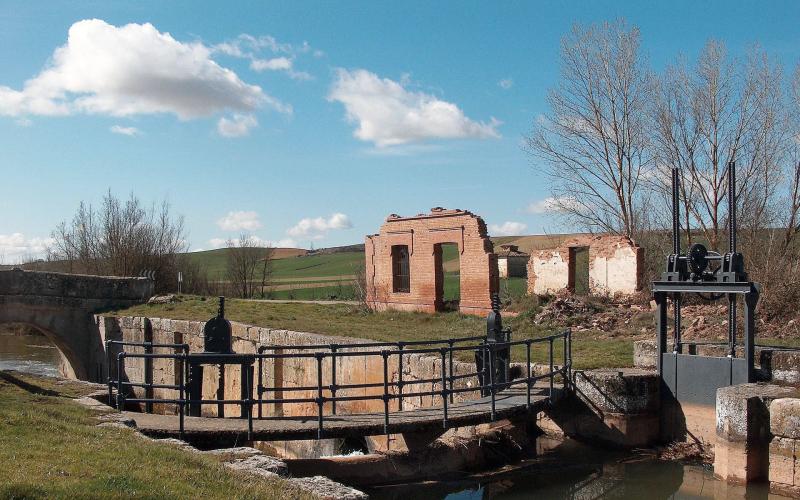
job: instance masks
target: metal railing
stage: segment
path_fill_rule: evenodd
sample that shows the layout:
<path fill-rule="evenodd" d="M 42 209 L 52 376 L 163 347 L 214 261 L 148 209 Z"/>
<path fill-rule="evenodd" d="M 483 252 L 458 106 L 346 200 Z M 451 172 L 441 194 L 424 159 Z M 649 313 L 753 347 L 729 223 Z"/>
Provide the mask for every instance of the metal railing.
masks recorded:
<path fill-rule="evenodd" d="M 512 387 L 524 386 L 527 410 L 531 409 L 534 385 L 541 380 L 549 380 L 544 389 L 548 398 L 552 400 L 556 393 L 555 385 L 559 380 L 566 389 L 572 378 L 571 330 L 540 338 L 501 342 L 487 342 L 485 337 L 470 337 L 441 340 L 305 345 L 273 345 L 260 347 L 256 354 L 222 354 L 190 353 L 188 344 L 165 344 L 107 341 L 106 348 L 109 357 L 108 380 L 109 400 L 116 403 L 117 408 L 124 409 L 128 403 L 145 404 L 145 412 L 152 412 L 154 403 L 175 405 L 179 423 L 179 431 L 182 436 L 187 408 L 200 408 L 204 405 L 240 405 L 241 417 L 248 420 L 248 440 L 253 434 L 253 419 L 279 419 L 284 417 L 264 415 L 263 405 L 316 405 L 317 437 L 322 438 L 325 432 L 325 418 L 337 414 L 337 403 L 379 401 L 383 403 L 384 434 L 389 434 L 392 401 L 397 401 L 397 411 L 402 411 L 405 399 L 417 397 L 440 397 L 443 428 L 448 429 L 449 411 L 455 396 L 464 393 L 487 393 L 491 422 L 496 419 L 497 394 Z M 243 366 L 240 373 L 242 393 L 241 399 L 225 399 L 223 390 L 218 392 L 218 399 L 206 399 L 190 393 L 189 368 L 193 363 L 214 365 L 237 364 Z M 316 384 L 291 386 L 266 383 L 264 372 L 266 361 L 314 359 Z M 124 379 L 126 359 L 144 359 L 145 380 L 154 360 L 162 359 L 173 360 L 177 380 L 175 384 L 159 384 L 148 381 L 136 382 Z M 374 382 L 349 383 L 337 372 L 344 360 L 354 357 L 378 358 L 382 365 L 382 380 Z M 524 347 L 526 371 L 523 377 L 505 381 L 496 380 L 496 352 L 519 346 Z M 436 376 L 421 379 L 404 377 L 404 359 L 412 355 L 430 356 L 439 363 Z M 489 360 L 487 369 L 457 374 L 454 365 L 459 353 L 482 353 Z M 543 343 L 547 362 L 547 371 L 538 375 L 533 373 L 534 350 Z M 119 345 L 124 349 L 116 355 L 116 380 L 111 373 L 111 345 Z M 155 398 L 154 389 L 175 390 L 178 397 Z M 344 391 L 377 389 L 375 394 L 341 395 Z M 397 380 L 389 377 L 393 358 L 397 358 Z M 561 365 L 555 365 L 555 346 L 561 344 Z M 458 380 L 474 378 L 484 383 L 457 385 Z M 287 397 L 286 393 L 307 392 L 314 396 Z M 125 352 L 126 347 L 143 347 L 144 353 Z M 181 352 L 157 353 L 153 349 L 173 349 Z M 139 397 L 134 392 L 135 387 L 144 389 L 144 397 Z M 417 390 L 415 386 L 430 384 L 430 390 Z M 329 404 L 330 412 L 326 415 L 325 404 Z M 115 402 L 112 393 L 115 388 L 117 393 Z"/>

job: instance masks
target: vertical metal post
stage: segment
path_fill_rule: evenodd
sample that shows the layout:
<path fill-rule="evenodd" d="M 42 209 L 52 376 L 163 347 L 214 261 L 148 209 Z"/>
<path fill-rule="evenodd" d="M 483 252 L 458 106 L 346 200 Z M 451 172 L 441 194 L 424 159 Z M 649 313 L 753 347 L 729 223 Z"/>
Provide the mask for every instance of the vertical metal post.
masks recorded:
<path fill-rule="evenodd" d="M 451 403 L 454 402 L 453 387 L 453 365 L 454 367 L 453 358 L 453 352 L 454 342 L 452 339 L 448 341 L 449 351 L 449 363 L 448 367 L 449 373 L 449 391 L 450 389 L 449 398 Z"/>
<path fill-rule="evenodd" d="M 247 366 L 245 381 L 247 386 L 247 397 L 246 402 L 248 425 L 248 441 L 252 441 L 253 429 L 253 401 L 252 397 L 253 387 L 253 373 L 254 367 L 252 363 L 254 360 L 250 360 Z"/>
<path fill-rule="evenodd" d="M 258 410 L 258 417 L 259 419 L 263 418 L 263 411 L 262 409 L 263 405 L 262 401 L 263 397 L 263 359 L 260 355 L 263 353 L 259 352 L 258 363 L 258 379 L 257 388 Z"/>
<path fill-rule="evenodd" d="M 568 386 L 567 373 L 568 366 L 567 349 L 567 332 L 562 332 L 563 337 L 562 350 L 562 376 L 563 388 L 566 392 Z"/>
<path fill-rule="evenodd" d="M 550 372 L 549 381 L 549 397 L 552 401 L 554 390 L 554 365 L 553 346 L 554 342 L 553 341 L 553 337 L 549 337 L 549 368 Z"/>
<path fill-rule="evenodd" d="M 249 366 L 245 361 L 240 364 L 240 396 L 241 401 L 240 408 L 240 418 L 247 418 L 247 409 L 248 405 L 247 400 L 249 399 L 248 390 L 247 380 L 249 375 Z"/>
<path fill-rule="evenodd" d="M 443 428 L 447 430 L 448 424 L 448 396 L 449 390 L 448 392 L 446 369 L 445 365 L 447 349 L 443 347 L 440 351 L 441 359 L 441 380 L 442 388 L 441 392 L 443 404 Z M 452 393 L 450 393 L 449 397 L 452 397 Z M 453 355 L 452 354 L 452 350 L 448 351 Z"/>
<path fill-rule="evenodd" d="M 729 230 L 729 253 L 734 254 L 737 250 L 737 227 L 736 192 L 736 166 L 734 160 L 728 163 L 728 206 L 729 212 L 728 216 Z M 729 350 L 729 357 L 735 358 L 736 354 L 735 350 L 737 330 L 737 303 L 735 294 L 728 294 L 728 312 Z"/>
<path fill-rule="evenodd" d="M 678 293 L 673 294 L 674 323 L 674 330 L 673 334 L 674 338 L 673 352 L 677 354 L 682 353 L 682 339 L 681 314 L 682 296 Z"/>
<path fill-rule="evenodd" d="M 494 353 L 494 343 L 486 343 L 488 360 L 489 360 L 489 389 L 491 401 L 491 421 L 495 421 L 496 417 L 496 409 L 495 386 L 494 380 L 495 378 Z"/>
<path fill-rule="evenodd" d="M 124 393 L 122 377 L 124 361 L 125 352 L 118 353 L 117 362 L 117 371 L 118 375 L 117 380 L 117 409 L 120 411 L 125 411 Z"/>
<path fill-rule="evenodd" d="M 532 382 L 531 377 L 531 340 L 527 339 L 525 342 L 526 346 L 526 409 L 530 412 L 531 404 L 531 386 Z"/>
<path fill-rule="evenodd" d="M 572 342 L 571 329 L 568 328 L 566 331 L 568 338 L 568 352 L 569 350 L 568 357 L 569 366 L 568 373 L 568 384 L 572 384 L 573 379 L 572 372 L 572 365 L 573 361 L 572 354 Z"/>
<path fill-rule="evenodd" d="M 218 401 L 225 400 L 225 364 L 218 364 L 218 381 L 217 392 L 216 396 Z M 217 403 L 217 416 L 220 418 L 224 418 L 225 414 L 225 403 Z"/>
<path fill-rule="evenodd" d="M 154 395 L 153 386 L 153 359 L 145 356 L 144 360 L 145 394 L 145 399 L 153 399 Z M 144 342 L 144 354 L 152 354 L 153 352 L 152 342 Z M 153 402 L 148 400 L 145 404 L 145 413 L 153 413 Z"/>
<path fill-rule="evenodd" d="M 759 299 L 760 292 L 758 288 L 754 286 L 749 293 L 745 294 L 744 327 L 744 355 L 747 368 L 747 372 L 748 382 L 755 382 L 754 353 L 754 346 L 756 334 L 755 311 L 756 306 Z"/>
<path fill-rule="evenodd" d="M 202 408 L 201 399 L 202 401 L 202 387 L 204 366 L 199 363 L 188 360 L 187 359 L 189 367 L 189 400 L 192 401 L 189 405 L 189 416 L 201 416 Z"/>
<path fill-rule="evenodd" d="M 336 404 L 337 376 L 337 362 L 336 364 L 337 357 L 336 355 L 337 347 L 334 343 L 330 346 L 331 356 L 331 395 L 333 399 L 332 402 L 332 414 L 336 415 L 337 411 Z"/>
<path fill-rule="evenodd" d="M 322 365 L 323 357 L 321 352 L 315 353 L 317 369 L 317 395 L 318 417 L 318 439 L 322 439 L 323 433 L 323 418 L 324 406 L 322 383 L 323 385 Z"/>
<path fill-rule="evenodd" d="M 106 362 L 107 376 L 108 398 L 108 405 L 110 406 L 115 404 L 113 398 L 111 368 L 112 361 L 111 360 L 111 354 L 110 349 L 111 345 L 111 341 L 107 340 L 105 343 L 106 349 Z"/>
<path fill-rule="evenodd" d="M 398 391 L 398 410 L 401 411 L 403 410 L 403 384 L 404 386 L 403 377 L 403 353 L 402 353 L 404 346 L 404 342 L 398 342 L 398 352 L 399 350 L 398 359 L 398 385 L 397 383 Z"/>
<path fill-rule="evenodd" d="M 388 352 L 382 349 L 381 354 L 383 361 L 383 391 L 384 413 L 384 432 L 388 437 L 389 431 L 388 432 L 389 423 L 389 404 L 388 381 Z"/>
<path fill-rule="evenodd" d="M 185 402 L 185 364 L 182 356 L 181 359 L 179 374 L 179 405 L 178 403 L 179 411 L 179 431 L 180 437 L 183 441 L 184 435 Z"/>
<path fill-rule="evenodd" d="M 657 339 L 657 347 L 656 358 L 659 376 L 663 374 L 663 369 L 662 365 L 663 361 L 663 354 L 666 353 L 667 347 L 667 297 L 665 292 L 654 292 L 654 299 L 657 305 L 656 323 Z"/>

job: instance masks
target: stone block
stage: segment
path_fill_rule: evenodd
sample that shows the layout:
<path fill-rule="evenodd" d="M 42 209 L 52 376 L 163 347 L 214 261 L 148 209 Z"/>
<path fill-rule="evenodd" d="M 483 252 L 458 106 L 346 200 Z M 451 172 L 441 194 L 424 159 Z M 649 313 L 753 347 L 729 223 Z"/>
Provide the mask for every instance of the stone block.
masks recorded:
<path fill-rule="evenodd" d="M 787 438 L 775 437 L 770 444 L 769 449 L 769 481 L 790 485 L 800 485 L 800 483 L 795 483 L 796 451 L 796 440 Z"/>
<path fill-rule="evenodd" d="M 626 414 L 649 413 L 657 411 L 660 404 L 659 394 L 660 380 L 656 373 L 635 368 L 623 369 L 601 369 L 579 372 L 575 373 L 575 387 L 580 398 L 585 400 L 591 406 L 601 411 Z"/>
<path fill-rule="evenodd" d="M 634 341 L 634 352 L 633 356 L 634 360 L 634 366 L 638 368 L 647 369 L 655 369 L 657 365 L 657 345 L 655 340 L 641 340 L 637 341 Z"/>
<path fill-rule="evenodd" d="M 769 408 L 770 414 L 770 430 L 773 435 L 795 439 L 800 439 L 800 399 L 794 398 L 782 398 L 772 401 Z"/>

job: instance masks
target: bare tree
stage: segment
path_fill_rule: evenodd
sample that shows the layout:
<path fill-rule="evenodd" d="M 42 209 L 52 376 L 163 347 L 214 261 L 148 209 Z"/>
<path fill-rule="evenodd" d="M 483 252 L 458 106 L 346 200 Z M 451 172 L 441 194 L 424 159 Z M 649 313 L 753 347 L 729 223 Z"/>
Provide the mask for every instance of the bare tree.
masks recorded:
<path fill-rule="evenodd" d="M 768 224 L 770 204 L 774 201 L 780 182 L 788 135 L 780 67 L 771 63 L 763 51 L 755 47 L 743 63 L 729 60 L 723 43 L 711 40 L 706 44 L 695 65 L 689 69 L 684 61 L 680 60 L 668 68 L 654 86 L 653 108 L 654 138 L 653 142 L 659 175 L 655 179 L 669 179 L 668 168 L 678 167 L 683 174 L 680 188 L 684 205 L 682 225 L 691 243 L 693 227 L 697 228 L 713 248 L 718 247 L 727 223 L 726 189 L 729 162 L 737 161 L 738 200 L 743 227 L 750 228 L 752 237 Z M 662 193 L 668 191 L 668 186 L 661 184 L 655 188 Z"/>
<path fill-rule="evenodd" d="M 624 21 L 584 27 L 576 25 L 561 44 L 561 79 L 559 85 L 550 91 L 548 98 L 550 113 L 538 119 L 533 131 L 527 139 L 527 149 L 534 158 L 543 162 L 533 164 L 550 177 L 553 196 L 553 208 L 565 214 L 583 227 L 619 233 L 630 236 L 636 232 L 642 193 L 640 181 L 651 165 L 648 143 L 647 122 L 647 104 L 650 87 L 648 83 L 649 77 L 640 53 L 639 29 L 627 27 Z"/>
<path fill-rule="evenodd" d="M 172 214 L 169 204 L 165 201 L 160 206 L 144 207 L 136 196 L 132 195 L 124 202 L 117 198 L 109 191 L 105 196 L 99 209 L 82 202 L 71 222 L 61 222 L 52 233 L 54 243 L 48 258 L 63 262 L 66 271 L 118 276 L 136 276 L 146 270 L 155 272 L 157 291 L 172 290 L 175 286 L 178 255 L 187 250 L 183 218 Z"/>
<path fill-rule="evenodd" d="M 252 298 L 255 294 L 255 288 L 259 282 L 262 295 L 270 279 L 272 270 L 271 260 L 273 252 L 272 247 L 258 247 L 258 240 L 243 232 L 237 240 L 228 240 L 226 244 L 228 249 L 227 256 L 227 262 L 226 277 L 235 295 L 242 298 Z"/>

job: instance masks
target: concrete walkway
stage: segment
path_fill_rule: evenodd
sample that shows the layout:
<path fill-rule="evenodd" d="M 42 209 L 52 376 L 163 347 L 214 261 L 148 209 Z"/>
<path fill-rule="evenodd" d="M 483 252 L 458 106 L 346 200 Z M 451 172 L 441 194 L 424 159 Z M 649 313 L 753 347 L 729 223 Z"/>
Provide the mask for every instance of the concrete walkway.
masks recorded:
<path fill-rule="evenodd" d="M 265 441 L 299 439 L 316 439 L 318 435 L 318 421 L 315 415 L 303 417 L 271 417 L 253 421 L 253 439 Z M 343 437 L 359 437 L 385 434 L 383 412 L 347 415 L 324 415 L 323 438 Z M 389 414 L 388 432 L 393 434 L 443 429 L 443 408 L 438 406 L 413 410 L 393 412 Z M 527 397 L 524 390 L 510 389 L 496 395 L 495 416 L 497 420 L 542 411 L 549 403 L 547 389 L 535 388 L 532 392 L 530 409 L 527 408 Z M 247 436 L 247 420 L 238 418 L 185 417 L 185 435 L 192 437 L 210 436 L 235 438 L 245 440 Z M 491 398 L 485 397 L 479 399 L 448 404 L 448 429 L 491 422 Z M 132 412 L 124 412 L 124 416 L 135 421 L 137 429 L 147 435 L 158 437 L 177 437 L 179 433 L 179 418 L 174 415 L 161 415 Z"/>

